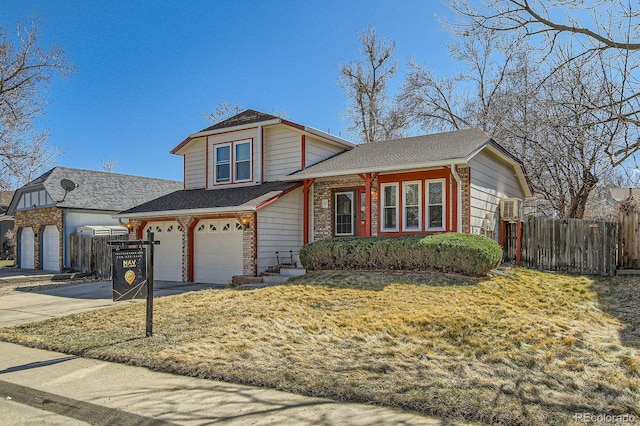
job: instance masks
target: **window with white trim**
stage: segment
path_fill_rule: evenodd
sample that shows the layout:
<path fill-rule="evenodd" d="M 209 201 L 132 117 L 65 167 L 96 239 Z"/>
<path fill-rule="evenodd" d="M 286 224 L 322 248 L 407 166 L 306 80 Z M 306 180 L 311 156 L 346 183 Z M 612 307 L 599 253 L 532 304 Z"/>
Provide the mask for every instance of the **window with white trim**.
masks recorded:
<path fill-rule="evenodd" d="M 238 182 L 243 181 L 251 181 L 251 141 L 245 141 L 243 142 L 238 142 L 234 143 L 234 181 Z"/>
<path fill-rule="evenodd" d="M 241 140 L 228 143 L 220 144 L 214 146 L 214 185 L 224 184 L 246 182 L 252 181 L 252 140 Z"/>
<path fill-rule="evenodd" d="M 398 184 L 396 183 L 381 184 L 382 204 L 382 231 L 398 231 Z"/>
<path fill-rule="evenodd" d="M 413 182 L 403 182 L 403 231 L 420 231 L 422 228 L 422 211 L 421 181 L 415 181 Z"/>
<path fill-rule="evenodd" d="M 430 180 L 426 181 L 426 208 L 427 216 L 426 221 L 426 231 L 440 231 L 445 229 L 445 179 L 440 180 Z"/>
<path fill-rule="evenodd" d="M 226 144 L 224 145 L 219 145 L 215 146 L 215 184 L 226 183 L 231 183 L 231 144 Z"/>

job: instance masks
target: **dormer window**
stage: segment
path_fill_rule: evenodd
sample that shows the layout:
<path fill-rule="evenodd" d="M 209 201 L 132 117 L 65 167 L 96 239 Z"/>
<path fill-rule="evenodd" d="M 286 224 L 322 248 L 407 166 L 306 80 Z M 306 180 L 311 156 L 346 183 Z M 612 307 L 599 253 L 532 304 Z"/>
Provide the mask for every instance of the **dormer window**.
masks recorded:
<path fill-rule="evenodd" d="M 224 144 L 215 145 L 214 152 L 214 182 L 216 185 L 240 182 L 248 182 L 252 180 L 252 148 L 251 140 L 242 140 Z"/>

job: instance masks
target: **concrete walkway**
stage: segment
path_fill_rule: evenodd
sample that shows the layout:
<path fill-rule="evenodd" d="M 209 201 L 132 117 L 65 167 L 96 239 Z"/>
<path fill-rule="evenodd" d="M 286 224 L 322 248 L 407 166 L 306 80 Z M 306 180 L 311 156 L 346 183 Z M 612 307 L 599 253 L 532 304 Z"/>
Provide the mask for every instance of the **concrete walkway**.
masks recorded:
<path fill-rule="evenodd" d="M 213 424 L 236 425 L 410 425 L 448 425 L 461 424 L 421 416 L 398 410 L 361 404 L 341 403 L 325 399 L 313 398 L 262 388 L 258 388 L 156 372 L 144 368 L 87 359 L 0 342 L 0 414 L 5 420 L 25 414 L 30 416 L 28 423 L 63 424 L 64 418 L 69 418 L 67 424 L 136 425 L 196 425 Z"/>
<path fill-rule="evenodd" d="M 0 326 L 15 325 L 109 306 L 119 303 L 132 303 L 131 301 L 117 302 L 112 302 L 112 282 L 91 282 L 84 284 L 78 284 L 70 286 L 39 291 L 31 291 L 0 297 Z M 154 298 L 208 288 L 218 288 L 222 286 L 216 285 L 157 281 L 154 286 Z"/>

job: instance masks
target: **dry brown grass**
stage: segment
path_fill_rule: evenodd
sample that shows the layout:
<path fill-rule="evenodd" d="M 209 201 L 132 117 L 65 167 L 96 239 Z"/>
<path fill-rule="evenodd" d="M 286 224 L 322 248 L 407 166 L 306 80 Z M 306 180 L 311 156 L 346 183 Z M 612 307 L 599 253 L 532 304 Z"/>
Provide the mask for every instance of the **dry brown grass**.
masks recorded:
<path fill-rule="evenodd" d="M 156 299 L 154 338 L 144 337 L 144 303 L 136 303 L 0 330 L 0 338 L 65 352 L 140 365 L 166 371 L 270 387 L 343 400 L 373 402 L 450 418 L 515 425 L 572 424 L 573 413 L 629 414 L 640 420 L 640 361 L 637 338 L 624 337 L 628 329 L 639 325 L 637 308 L 632 312 L 623 303 L 637 279 L 592 280 L 588 278 L 512 269 L 504 276 L 478 280 L 440 275 L 411 276 L 405 275 L 322 273 L 307 275 L 289 284 L 252 291 L 212 290 Z"/>

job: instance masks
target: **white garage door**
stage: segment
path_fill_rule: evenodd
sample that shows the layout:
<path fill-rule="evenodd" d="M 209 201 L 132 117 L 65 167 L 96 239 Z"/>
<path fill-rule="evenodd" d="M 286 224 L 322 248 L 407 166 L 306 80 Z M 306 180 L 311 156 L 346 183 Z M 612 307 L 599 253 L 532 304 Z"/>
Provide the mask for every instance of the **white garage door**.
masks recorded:
<path fill-rule="evenodd" d="M 154 250 L 154 280 L 165 281 L 182 281 L 182 227 L 176 222 L 154 222 L 145 228 L 145 232 L 142 237 L 147 240 L 146 230 L 151 229 L 154 233 L 154 239 L 160 241 L 160 245 L 155 245 Z"/>
<path fill-rule="evenodd" d="M 204 283 L 228 284 L 234 275 L 241 275 L 243 271 L 243 227 L 234 219 L 222 219 L 201 221 L 197 224 L 194 235 L 194 281 Z"/>
<path fill-rule="evenodd" d="M 20 267 L 27 269 L 34 269 L 34 233 L 32 228 L 28 227 L 29 228 L 22 228 L 20 236 Z"/>
<path fill-rule="evenodd" d="M 44 228 L 42 236 L 42 269 L 49 271 L 60 271 L 60 246 L 59 231 L 55 225 L 49 225 Z"/>

